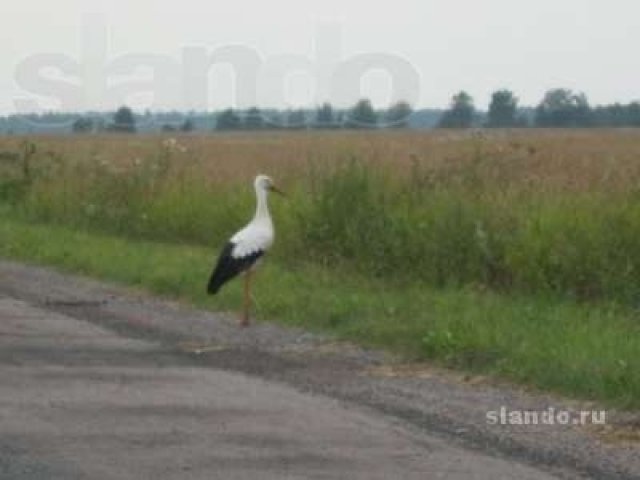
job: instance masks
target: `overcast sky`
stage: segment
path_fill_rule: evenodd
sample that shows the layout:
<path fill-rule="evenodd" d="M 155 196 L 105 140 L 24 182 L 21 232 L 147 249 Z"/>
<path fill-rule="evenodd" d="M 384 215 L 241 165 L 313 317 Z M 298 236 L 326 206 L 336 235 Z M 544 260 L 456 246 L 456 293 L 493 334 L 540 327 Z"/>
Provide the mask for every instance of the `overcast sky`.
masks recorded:
<path fill-rule="evenodd" d="M 376 4 L 370 0 L 228 0 L 224 1 L 184 0 L 166 2 L 155 0 L 20 0 L 3 4 L 0 34 L 0 113 L 29 110 L 110 109 L 126 102 L 140 109 L 198 108 L 209 109 L 257 103 L 261 106 L 293 107 L 314 105 L 326 99 L 340 105 L 365 95 L 379 107 L 405 95 L 418 107 L 446 107 L 453 92 L 465 89 L 474 97 L 478 106 L 484 108 L 493 89 L 512 88 L 523 104 L 536 104 L 549 87 L 566 87 L 586 92 L 592 104 L 640 100 L 640 4 L 635 0 L 398 0 Z M 255 55 L 258 71 L 216 62 L 202 64 L 211 73 L 204 88 L 185 64 L 185 47 L 207 55 L 222 52 L 236 66 Z M 345 75 L 333 75 L 344 65 L 352 65 Z M 152 66 L 136 68 L 151 59 Z"/>

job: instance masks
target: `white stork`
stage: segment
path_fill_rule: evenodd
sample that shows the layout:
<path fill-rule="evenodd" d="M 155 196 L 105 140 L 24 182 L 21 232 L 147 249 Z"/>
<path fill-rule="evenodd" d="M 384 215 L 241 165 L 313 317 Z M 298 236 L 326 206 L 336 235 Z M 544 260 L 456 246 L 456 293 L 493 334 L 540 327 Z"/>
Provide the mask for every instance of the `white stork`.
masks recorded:
<path fill-rule="evenodd" d="M 257 203 L 255 216 L 244 228 L 231 237 L 223 249 L 218 259 L 217 264 L 210 277 L 207 290 L 209 294 L 216 294 L 224 284 L 239 274 L 244 273 L 245 282 L 244 289 L 244 307 L 240 323 L 244 327 L 249 326 L 250 290 L 250 283 L 252 273 L 259 261 L 272 245 L 274 240 L 274 230 L 272 220 L 268 208 L 267 201 L 269 190 L 283 195 L 282 191 L 275 186 L 271 178 L 265 175 L 258 175 L 254 181 Z"/>

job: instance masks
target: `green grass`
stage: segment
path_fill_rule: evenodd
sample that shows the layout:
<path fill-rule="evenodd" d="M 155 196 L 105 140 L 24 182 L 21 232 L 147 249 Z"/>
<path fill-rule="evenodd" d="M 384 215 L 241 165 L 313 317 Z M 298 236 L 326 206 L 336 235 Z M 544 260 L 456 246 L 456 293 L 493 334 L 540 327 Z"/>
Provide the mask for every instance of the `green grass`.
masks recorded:
<path fill-rule="evenodd" d="M 426 282 L 384 281 L 333 267 L 322 267 L 317 264 L 284 262 L 276 256 L 267 260 L 257 278 L 255 291 L 258 318 L 329 333 L 361 344 L 385 348 L 400 353 L 410 360 L 431 360 L 439 364 L 493 375 L 582 398 L 593 399 L 624 408 L 640 408 L 640 323 L 635 310 L 609 302 L 585 304 L 551 295 L 505 295 L 481 288 L 435 288 Z M 4 211 L 0 216 L 0 255 L 8 258 L 57 266 L 62 269 L 144 288 L 155 293 L 188 301 L 213 310 L 236 310 L 241 300 L 240 282 L 232 282 L 219 296 L 209 297 L 203 291 L 215 254 L 210 247 L 148 242 L 64 227 L 27 223 Z"/>
<path fill-rule="evenodd" d="M 494 178 L 491 159 L 480 156 L 460 171 L 435 172 L 418 163 L 408 179 L 386 168 L 351 159 L 330 167 L 310 164 L 307 174 L 289 180 L 290 200 L 271 202 L 278 228 L 281 262 L 305 259 L 321 265 L 397 281 L 426 283 L 434 287 L 481 285 L 503 292 L 549 294 L 586 300 L 609 299 L 637 306 L 640 292 L 640 249 L 636 248 L 640 232 L 640 196 L 634 188 L 613 192 L 596 189 L 576 192 L 547 190 Z M 171 160 L 169 153 L 152 151 L 149 156 L 123 168 L 94 161 L 32 159 L 29 177 L 21 177 L 22 169 L 16 168 L 14 177 L 0 180 L 0 200 L 14 215 L 36 222 L 62 224 L 76 228 L 146 240 L 203 245 L 223 242 L 227 236 L 246 221 L 253 209 L 254 198 L 247 182 L 216 182 L 203 177 L 201 164 L 186 164 Z"/>

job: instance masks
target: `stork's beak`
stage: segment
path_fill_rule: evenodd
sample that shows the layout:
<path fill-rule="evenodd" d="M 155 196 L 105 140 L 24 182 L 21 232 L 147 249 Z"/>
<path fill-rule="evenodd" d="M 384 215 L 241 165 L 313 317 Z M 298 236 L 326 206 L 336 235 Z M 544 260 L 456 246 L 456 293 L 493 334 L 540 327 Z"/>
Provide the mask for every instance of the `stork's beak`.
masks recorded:
<path fill-rule="evenodd" d="M 270 185 L 269 189 L 274 192 L 285 197 L 287 196 L 284 192 L 274 185 Z"/>

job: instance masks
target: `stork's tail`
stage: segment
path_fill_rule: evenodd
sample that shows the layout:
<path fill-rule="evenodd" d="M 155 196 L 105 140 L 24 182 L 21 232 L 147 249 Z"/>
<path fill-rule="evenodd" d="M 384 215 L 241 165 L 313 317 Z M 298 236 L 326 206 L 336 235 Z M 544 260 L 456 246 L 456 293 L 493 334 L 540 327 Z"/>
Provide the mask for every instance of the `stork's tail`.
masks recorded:
<path fill-rule="evenodd" d="M 234 261 L 231 254 L 234 246 L 233 243 L 229 242 L 225 246 L 221 252 L 209 280 L 207 287 L 207 292 L 212 295 L 217 294 L 223 285 L 234 276 L 238 273 L 236 268 L 234 268 Z"/>
<path fill-rule="evenodd" d="M 209 280 L 207 291 L 210 294 L 215 295 L 225 283 L 254 265 L 257 260 L 264 255 L 264 251 L 258 250 L 243 257 L 238 258 L 234 258 L 232 254 L 235 245 L 230 241 L 222 251 L 219 257 L 215 268 Z"/>
<path fill-rule="evenodd" d="M 216 272 L 215 271 L 211 274 L 207 287 L 207 293 L 213 295 L 217 294 L 221 288 L 222 284 L 216 276 Z"/>

